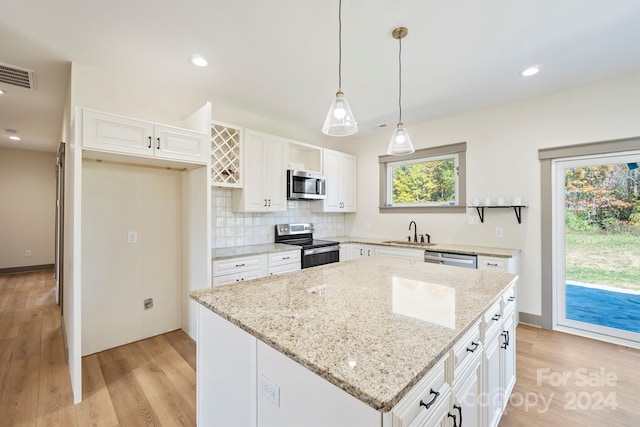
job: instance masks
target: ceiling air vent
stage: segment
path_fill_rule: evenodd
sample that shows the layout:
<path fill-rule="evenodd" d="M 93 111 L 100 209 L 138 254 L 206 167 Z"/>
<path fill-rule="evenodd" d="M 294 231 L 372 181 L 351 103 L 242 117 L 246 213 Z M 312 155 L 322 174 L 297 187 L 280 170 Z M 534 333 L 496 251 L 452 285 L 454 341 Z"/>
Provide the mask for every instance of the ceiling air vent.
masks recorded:
<path fill-rule="evenodd" d="M 6 64 L 0 63 L 0 83 L 4 83 L 13 85 L 33 90 L 35 90 L 34 73 L 33 71 L 20 68 Z"/>

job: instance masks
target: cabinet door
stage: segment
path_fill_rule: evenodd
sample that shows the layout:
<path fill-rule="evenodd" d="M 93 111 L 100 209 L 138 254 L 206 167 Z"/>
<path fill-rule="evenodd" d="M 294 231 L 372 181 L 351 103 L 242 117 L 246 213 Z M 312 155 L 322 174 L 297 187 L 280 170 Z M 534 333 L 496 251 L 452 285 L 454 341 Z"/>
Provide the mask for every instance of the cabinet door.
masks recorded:
<path fill-rule="evenodd" d="M 502 387 L 504 391 L 504 400 L 502 403 L 502 411 L 505 408 L 508 401 L 508 398 L 512 391 L 516 380 L 516 368 L 515 361 L 516 351 L 515 328 L 514 314 L 513 313 L 504 320 L 503 334 L 501 337 L 501 351 L 502 383 Z"/>
<path fill-rule="evenodd" d="M 356 157 L 345 153 L 341 153 L 340 170 L 340 198 L 342 202 L 342 212 L 356 212 L 356 183 L 357 179 L 356 174 Z"/>
<path fill-rule="evenodd" d="M 250 130 L 245 130 L 245 137 L 244 146 L 245 150 L 244 161 L 245 178 L 244 185 L 242 192 L 243 205 L 237 210 L 244 211 L 252 211 L 263 212 L 267 210 L 267 198 L 265 194 L 267 184 L 264 179 L 266 167 L 270 167 L 264 162 L 268 135 Z"/>
<path fill-rule="evenodd" d="M 288 141 L 282 138 L 273 136 L 269 136 L 264 154 L 264 161 L 266 166 L 264 180 L 266 184 L 266 189 L 265 194 L 268 202 L 267 205 L 268 211 L 287 211 L 286 186 L 286 166 L 288 163 Z"/>
<path fill-rule="evenodd" d="M 448 424 L 450 427 L 463 425 L 466 426 L 479 426 L 483 424 L 479 421 L 482 419 L 482 408 L 480 400 L 487 397 L 482 395 L 481 384 L 481 359 L 477 358 L 470 370 L 465 373 L 464 377 L 460 379 L 461 386 L 454 385 L 453 398 L 453 404 L 449 411 L 452 416 L 448 416 Z M 464 424 L 459 421 L 462 419 Z"/>
<path fill-rule="evenodd" d="M 493 335 L 485 345 L 484 371 L 485 375 L 484 380 L 485 387 L 484 391 L 484 395 L 487 399 L 486 406 L 486 425 L 493 427 L 498 425 L 502 412 L 502 398 L 503 392 L 501 388 L 500 349 L 500 335 Z"/>
<path fill-rule="evenodd" d="M 323 154 L 323 171 L 326 178 L 326 198 L 324 201 L 324 211 L 331 212 L 337 212 L 341 211 L 341 197 L 340 186 L 341 188 L 340 171 L 341 161 L 340 153 L 330 150 L 324 150 Z"/>
<path fill-rule="evenodd" d="M 154 150 L 154 146 L 152 142 L 153 137 L 153 124 L 141 121 L 88 110 L 83 110 L 83 148 L 95 149 L 99 150 L 152 157 Z"/>
<path fill-rule="evenodd" d="M 207 164 L 206 154 L 208 153 L 207 148 L 208 139 L 206 135 L 198 132 L 182 129 L 159 125 L 155 125 L 155 140 L 153 145 L 155 146 L 155 156 L 161 158 L 176 160 L 182 160 L 197 163 Z"/>

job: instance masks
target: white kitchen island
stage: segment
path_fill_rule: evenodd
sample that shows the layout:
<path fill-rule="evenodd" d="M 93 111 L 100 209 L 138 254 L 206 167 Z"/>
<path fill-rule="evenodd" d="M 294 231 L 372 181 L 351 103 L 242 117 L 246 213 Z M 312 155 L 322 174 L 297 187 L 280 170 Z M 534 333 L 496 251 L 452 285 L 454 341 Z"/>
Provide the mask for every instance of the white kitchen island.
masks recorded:
<path fill-rule="evenodd" d="M 372 257 L 337 263 L 251 281 L 192 292 L 191 297 L 199 303 L 197 363 L 198 424 L 202 426 L 371 426 L 452 425 L 462 415 L 466 426 L 473 419 L 476 425 L 496 425 L 513 385 L 515 346 L 515 275 L 499 272 L 463 269 L 381 257 Z M 484 348 L 498 348 L 494 358 Z"/>

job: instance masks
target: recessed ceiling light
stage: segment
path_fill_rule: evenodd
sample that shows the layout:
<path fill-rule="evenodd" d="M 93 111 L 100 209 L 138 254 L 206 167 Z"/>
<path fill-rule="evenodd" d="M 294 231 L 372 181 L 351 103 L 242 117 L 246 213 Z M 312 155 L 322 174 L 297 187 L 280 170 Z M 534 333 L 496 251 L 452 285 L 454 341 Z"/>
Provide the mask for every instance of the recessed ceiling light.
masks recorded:
<path fill-rule="evenodd" d="M 193 64 L 199 67 L 205 67 L 208 65 L 208 61 L 204 58 L 203 57 L 198 55 L 194 55 L 193 57 L 192 55 L 191 61 Z"/>
<path fill-rule="evenodd" d="M 9 139 L 16 141 L 20 141 L 22 139 L 18 136 L 12 135 L 13 136 L 9 136 Z"/>
<path fill-rule="evenodd" d="M 4 90 L 0 89 L 0 95 L 7 93 L 4 91 Z"/>
<path fill-rule="evenodd" d="M 527 77 L 532 76 L 536 74 L 540 71 L 540 68 L 537 66 L 532 66 L 527 68 L 521 72 L 521 76 Z"/>

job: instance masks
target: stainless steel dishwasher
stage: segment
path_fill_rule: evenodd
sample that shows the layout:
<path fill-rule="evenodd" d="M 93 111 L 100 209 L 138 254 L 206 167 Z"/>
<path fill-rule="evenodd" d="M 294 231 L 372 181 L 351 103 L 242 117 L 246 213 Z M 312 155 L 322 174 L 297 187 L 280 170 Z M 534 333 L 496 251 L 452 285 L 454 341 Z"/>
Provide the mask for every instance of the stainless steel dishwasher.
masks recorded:
<path fill-rule="evenodd" d="M 477 269 L 477 255 L 460 254 L 426 250 L 424 257 L 424 262 L 445 265 L 450 265 L 459 267 Z"/>

